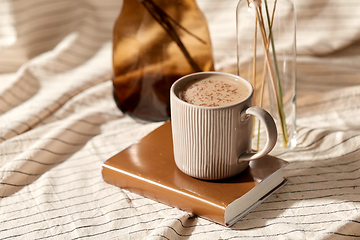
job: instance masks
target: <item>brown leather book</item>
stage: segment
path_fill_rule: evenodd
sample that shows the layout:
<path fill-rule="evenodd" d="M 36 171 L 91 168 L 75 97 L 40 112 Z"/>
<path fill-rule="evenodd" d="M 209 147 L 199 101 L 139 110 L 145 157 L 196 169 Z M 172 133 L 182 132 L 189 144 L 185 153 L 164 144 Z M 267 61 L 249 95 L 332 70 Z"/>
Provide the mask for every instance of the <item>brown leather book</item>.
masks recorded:
<path fill-rule="evenodd" d="M 171 123 L 167 122 L 153 131 L 136 143 L 115 155 L 103 163 L 102 168 L 102 174 L 104 181 L 119 187 L 183 210 L 226 226 L 230 226 L 243 217 L 286 183 L 287 180 L 283 178 L 282 169 L 289 163 L 281 159 L 271 156 L 267 156 L 261 159 L 250 162 L 249 166 L 245 171 L 234 177 L 223 180 L 207 181 L 194 178 L 185 174 L 178 169 L 174 161 L 173 154 L 171 128 Z"/>

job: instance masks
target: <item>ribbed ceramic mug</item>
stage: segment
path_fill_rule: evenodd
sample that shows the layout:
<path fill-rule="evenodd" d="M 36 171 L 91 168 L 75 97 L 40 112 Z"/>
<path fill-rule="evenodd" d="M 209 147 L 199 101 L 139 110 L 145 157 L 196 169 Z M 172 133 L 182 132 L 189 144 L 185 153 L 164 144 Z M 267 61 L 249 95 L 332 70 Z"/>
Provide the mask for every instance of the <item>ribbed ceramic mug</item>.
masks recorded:
<path fill-rule="evenodd" d="M 276 144 L 277 136 L 276 126 L 273 119 L 270 114 L 261 108 L 253 106 L 253 87 L 249 82 L 238 76 L 231 74 L 219 72 L 200 72 L 184 76 L 177 80 L 172 86 L 170 91 L 171 117 L 172 132 L 175 163 L 182 172 L 196 178 L 211 180 L 222 179 L 234 176 L 240 173 L 247 168 L 249 160 L 255 160 L 269 153 Z M 234 80 L 242 83 L 243 87 L 247 87 L 249 94 L 242 101 L 226 106 L 210 107 L 194 105 L 185 101 L 180 98 L 180 93 L 190 84 L 196 81 L 210 77 L 220 77 Z M 267 141 L 264 148 L 258 152 L 251 151 L 251 145 L 253 118 L 252 115 L 260 119 L 262 124 L 266 125 L 267 137 Z"/>

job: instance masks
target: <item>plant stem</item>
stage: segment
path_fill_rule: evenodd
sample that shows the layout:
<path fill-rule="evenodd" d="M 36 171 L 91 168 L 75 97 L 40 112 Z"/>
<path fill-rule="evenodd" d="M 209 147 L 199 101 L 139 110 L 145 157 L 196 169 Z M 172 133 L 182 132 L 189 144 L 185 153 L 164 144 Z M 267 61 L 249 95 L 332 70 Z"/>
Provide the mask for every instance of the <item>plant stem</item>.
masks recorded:
<path fill-rule="evenodd" d="M 265 7 L 267 18 L 267 22 L 268 24 L 270 41 L 267 40 L 265 28 L 264 21 L 261 9 L 261 2 L 257 1 L 255 5 L 256 13 L 258 19 L 260 24 L 259 25 L 261 32 L 262 36 L 262 40 L 266 61 L 269 71 L 274 92 L 275 97 L 277 101 L 277 108 L 280 120 L 281 127 L 282 129 L 283 143 L 286 148 L 288 141 L 287 129 L 283 107 L 283 103 L 280 79 L 277 62 L 274 41 L 272 31 L 272 23 L 270 23 L 270 19 L 268 11 L 267 2 L 268 1 L 264 0 L 265 2 Z M 273 49 L 274 63 L 276 70 L 276 77 L 271 63 L 272 61 L 269 51 L 269 42 L 270 42 Z M 274 15 L 274 10 L 273 13 Z"/>
<path fill-rule="evenodd" d="M 283 136 L 283 141 L 284 147 L 286 147 L 288 142 L 288 138 L 286 122 L 286 117 L 284 111 L 283 101 L 282 94 L 282 89 L 280 80 L 280 76 L 277 61 L 275 47 L 272 30 L 272 27 L 270 23 L 269 11 L 268 10 L 267 0 L 264 0 L 268 23 L 270 38 L 271 45 L 273 50 L 273 54 L 275 69 L 277 77 L 277 88 L 278 93 L 277 95 L 278 111 L 280 119 Z"/>
<path fill-rule="evenodd" d="M 257 69 L 256 64 L 257 46 L 257 17 L 255 17 L 255 23 L 254 40 L 254 49 L 253 66 L 253 77 L 254 89 L 256 89 L 256 82 L 257 75 L 256 73 Z M 257 143 L 256 150 L 259 150 L 259 135 L 258 133 L 258 138 Z M 257 94 L 255 90 L 254 92 L 254 98 L 256 102 L 256 100 Z M 253 135 L 255 131 L 255 123 L 253 126 Z M 253 118 L 253 122 L 255 122 L 255 115 Z M 260 126 L 260 121 L 259 123 L 259 128 Z"/>
<path fill-rule="evenodd" d="M 259 107 L 262 107 L 263 103 L 263 99 L 265 86 L 265 81 L 267 66 L 266 61 L 266 57 L 265 59 L 263 69 L 263 73 L 262 77 L 260 94 L 259 105 Z M 257 143 L 257 149 L 259 149 L 260 141 L 260 127 L 261 123 L 259 120 L 258 124 L 258 128 Z M 273 9 L 272 13 L 271 24 L 270 28 L 272 28 L 273 23 L 277 0 L 275 0 Z M 270 43 L 270 34 L 267 39 L 265 52 L 266 51 L 268 51 Z M 256 55 L 255 54 L 254 59 L 256 59 Z M 256 28 L 255 30 L 256 32 L 257 26 L 254 27 Z M 255 63 L 256 65 L 256 60 Z"/>
<path fill-rule="evenodd" d="M 171 18 L 159 7 L 151 0 L 139 0 L 159 24 L 163 27 L 170 37 L 174 40 L 181 50 L 194 71 L 198 72 L 202 71 L 202 70 L 198 65 L 192 58 L 187 50 L 183 44 L 172 23 L 170 23 L 175 21 Z M 194 37 L 196 35 L 190 34 Z M 179 26 L 179 23 L 175 25 Z M 180 28 L 184 29 L 183 27 Z"/>

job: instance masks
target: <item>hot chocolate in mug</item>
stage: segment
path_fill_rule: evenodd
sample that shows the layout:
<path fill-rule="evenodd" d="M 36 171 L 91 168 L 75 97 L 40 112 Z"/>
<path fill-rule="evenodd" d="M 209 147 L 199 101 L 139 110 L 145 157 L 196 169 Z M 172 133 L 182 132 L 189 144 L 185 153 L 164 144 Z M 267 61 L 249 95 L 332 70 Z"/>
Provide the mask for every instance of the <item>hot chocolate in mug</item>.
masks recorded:
<path fill-rule="evenodd" d="M 253 105 L 253 86 L 243 78 L 232 74 L 219 72 L 199 72 L 182 77 L 173 84 L 170 90 L 171 122 L 175 163 L 182 172 L 196 178 L 211 180 L 222 179 L 234 176 L 246 169 L 250 160 L 256 160 L 269 153 L 275 145 L 277 140 L 277 132 L 275 123 L 270 114 L 263 109 Z M 253 116 L 259 118 L 262 124 L 266 125 L 267 141 L 263 149 L 257 152 L 251 151 Z"/>

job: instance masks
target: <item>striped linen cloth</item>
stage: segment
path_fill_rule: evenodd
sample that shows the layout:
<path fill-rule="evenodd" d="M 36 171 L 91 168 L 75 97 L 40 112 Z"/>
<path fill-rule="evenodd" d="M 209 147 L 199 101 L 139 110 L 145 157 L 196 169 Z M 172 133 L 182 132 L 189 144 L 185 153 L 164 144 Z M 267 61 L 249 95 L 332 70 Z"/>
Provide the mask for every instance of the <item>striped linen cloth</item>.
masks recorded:
<path fill-rule="evenodd" d="M 351 239 L 360 238 L 360 3 L 356 0 L 295 0 L 297 11 L 298 90 L 297 94 L 298 118 L 298 144 L 296 148 L 282 157 L 292 163 L 283 172 L 290 182 L 230 229 L 179 210 L 105 183 L 102 179 L 100 170 L 102 162 L 147 134 L 163 123 L 138 123 L 117 109 L 112 97 L 111 68 L 111 33 L 114 21 L 122 6 L 121 0 L 63 0 L 59 1 L 43 0 L 0 0 L 0 239 L 233 239 Z M 207 17 L 213 44 L 216 70 L 233 72 L 236 66 L 235 13 L 237 0 L 197 0 L 198 4 Z"/>

